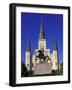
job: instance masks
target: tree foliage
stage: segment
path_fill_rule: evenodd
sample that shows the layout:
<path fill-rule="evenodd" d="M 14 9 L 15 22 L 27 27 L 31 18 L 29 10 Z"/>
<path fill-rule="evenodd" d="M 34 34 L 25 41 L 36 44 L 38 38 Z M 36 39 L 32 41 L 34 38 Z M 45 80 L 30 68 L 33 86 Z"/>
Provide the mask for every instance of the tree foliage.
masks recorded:
<path fill-rule="evenodd" d="M 25 76 L 26 78 L 28 70 L 27 69 L 25 65 L 25 64 L 22 63 L 21 66 L 21 76 L 24 77 Z"/>
<path fill-rule="evenodd" d="M 28 71 L 26 65 L 22 63 L 21 66 L 21 77 L 28 77 L 33 75 L 33 71 L 31 70 L 32 71 Z"/>
<path fill-rule="evenodd" d="M 63 61 L 60 65 L 60 74 L 63 74 Z"/>

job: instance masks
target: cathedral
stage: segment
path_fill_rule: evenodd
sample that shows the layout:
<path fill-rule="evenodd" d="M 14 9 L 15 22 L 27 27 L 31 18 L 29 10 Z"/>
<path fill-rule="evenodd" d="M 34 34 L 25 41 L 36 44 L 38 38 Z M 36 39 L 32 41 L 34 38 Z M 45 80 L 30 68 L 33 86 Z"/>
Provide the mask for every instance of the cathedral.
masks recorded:
<path fill-rule="evenodd" d="M 42 17 L 41 19 L 40 31 L 39 35 L 38 44 L 38 48 L 34 50 L 34 53 L 31 52 L 30 40 L 28 43 L 28 46 L 25 53 L 25 57 L 26 61 L 25 59 L 25 64 L 27 68 L 28 71 L 32 71 L 31 70 L 33 71 L 35 75 L 47 74 L 51 74 L 54 69 L 54 71 L 58 70 L 58 50 L 56 40 L 54 42 L 53 51 L 51 54 L 50 49 L 49 50 L 46 46 L 46 40 L 44 32 L 44 28 L 42 20 Z"/>

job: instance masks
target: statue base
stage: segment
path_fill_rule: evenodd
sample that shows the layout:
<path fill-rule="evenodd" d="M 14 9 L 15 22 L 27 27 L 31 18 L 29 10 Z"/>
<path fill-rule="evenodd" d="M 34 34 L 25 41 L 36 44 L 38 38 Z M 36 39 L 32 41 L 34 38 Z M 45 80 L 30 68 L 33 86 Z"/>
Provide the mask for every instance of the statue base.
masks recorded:
<path fill-rule="evenodd" d="M 39 63 L 34 66 L 34 75 L 40 75 L 47 74 L 51 74 L 52 73 L 51 64 L 52 63 L 44 62 L 43 63 Z"/>

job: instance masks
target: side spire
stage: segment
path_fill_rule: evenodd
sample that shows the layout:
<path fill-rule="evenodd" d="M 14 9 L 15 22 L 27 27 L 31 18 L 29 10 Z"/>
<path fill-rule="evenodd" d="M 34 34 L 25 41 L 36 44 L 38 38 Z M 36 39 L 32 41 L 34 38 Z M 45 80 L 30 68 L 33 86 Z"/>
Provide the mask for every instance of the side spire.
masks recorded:
<path fill-rule="evenodd" d="M 26 51 L 30 51 L 29 52 L 31 51 L 30 40 L 28 39 L 27 47 Z"/>
<path fill-rule="evenodd" d="M 58 50 L 57 45 L 56 39 L 55 38 L 54 45 L 54 50 Z"/>
<path fill-rule="evenodd" d="M 42 18 L 41 16 L 41 20 L 40 31 L 39 39 L 44 39 L 45 37 L 43 24 Z"/>

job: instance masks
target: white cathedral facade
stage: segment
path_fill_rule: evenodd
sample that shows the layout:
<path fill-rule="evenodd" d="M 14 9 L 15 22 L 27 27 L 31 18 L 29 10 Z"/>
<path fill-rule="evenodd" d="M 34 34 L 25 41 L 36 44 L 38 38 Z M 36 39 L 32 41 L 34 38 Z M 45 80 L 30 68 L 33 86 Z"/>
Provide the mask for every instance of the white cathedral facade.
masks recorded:
<path fill-rule="evenodd" d="M 34 50 L 34 53 L 31 53 L 30 41 L 29 40 L 28 46 L 26 50 L 25 58 L 26 60 L 25 59 L 25 64 L 28 70 L 28 71 L 33 70 L 34 72 L 34 74 L 49 74 L 53 71 L 51 70 L 58 70 L 58 50 L 56 40 L 53 47 L 54 48 L 52 53 L 49 51 L 51 50 L 46 47 L 46 40 L 44 32 L 44 29 L 42 19 L 41 19 L 40 34 L 39 35 L 38 44 L 38 48 Z"/>

